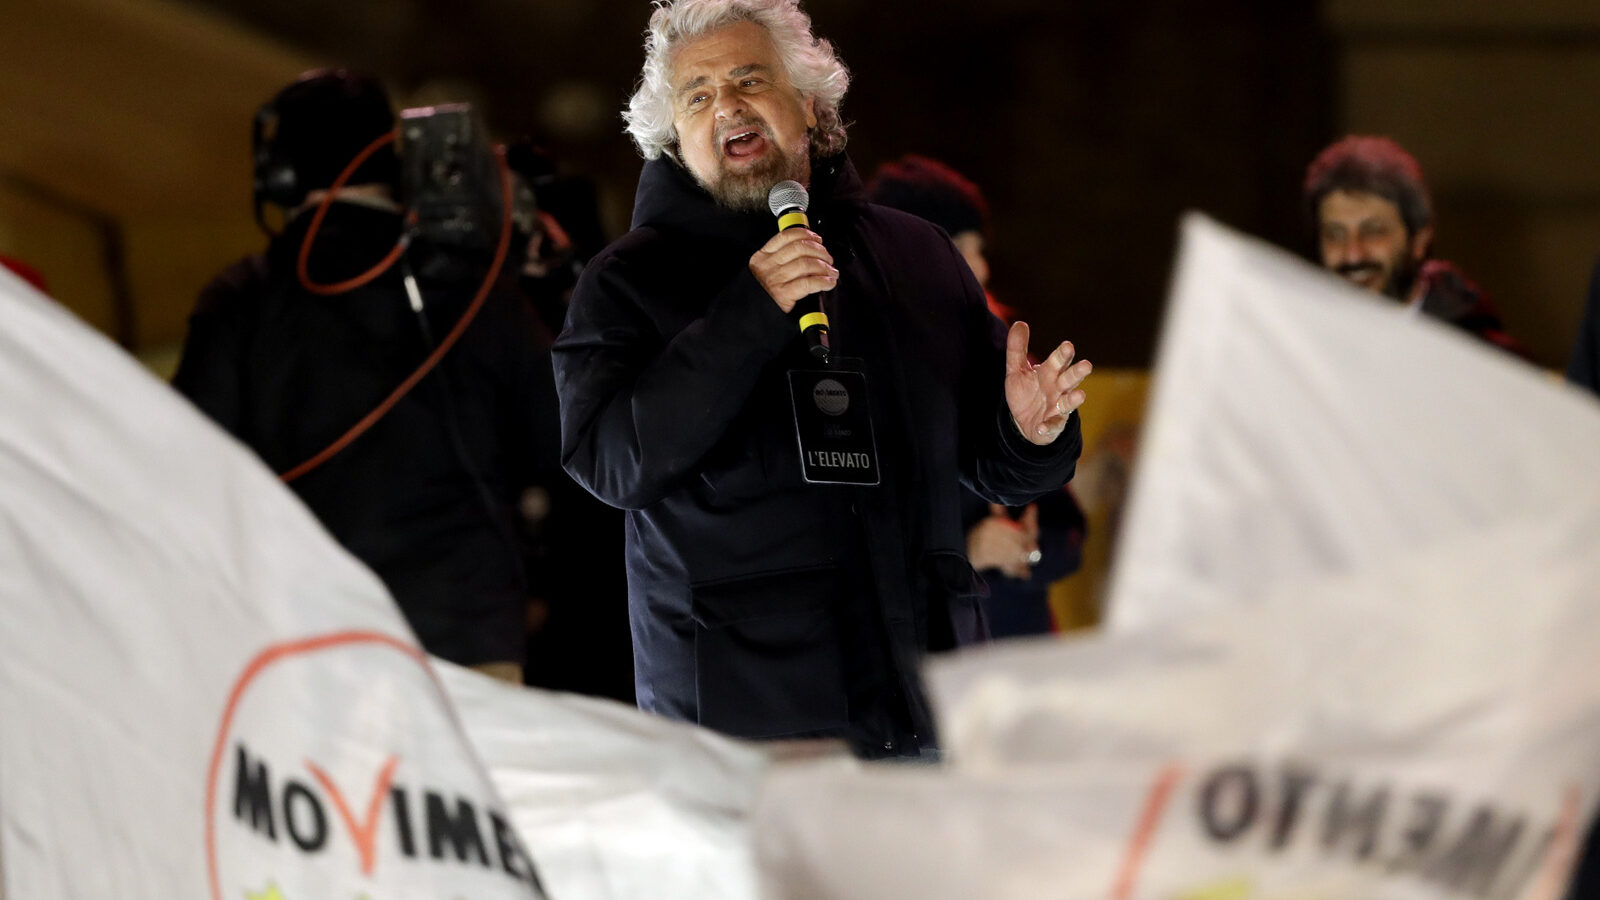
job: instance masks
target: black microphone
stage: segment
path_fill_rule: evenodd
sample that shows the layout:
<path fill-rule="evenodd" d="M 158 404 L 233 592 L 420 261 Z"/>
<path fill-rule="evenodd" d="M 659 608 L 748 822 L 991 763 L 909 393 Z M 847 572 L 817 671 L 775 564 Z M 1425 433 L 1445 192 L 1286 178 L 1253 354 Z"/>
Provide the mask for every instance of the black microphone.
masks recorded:
<path fill-rule="evenodd" d="M 806 213 L 810 199 L 805 187 L 789 179 L 774 185 L 769 192 L 769 209 L 776 216 L 780 233 L 792 227 L 809 227 L 809 222 Z M 820 294 L 812 294 L 798 300 L 793 309 L 799 316 L 799 327 L 806 338 L 808 351 L 818 359 L 826 361 L 830 351 L 828 335 L 829 323 L 827 314 L 822 310 Z"/>

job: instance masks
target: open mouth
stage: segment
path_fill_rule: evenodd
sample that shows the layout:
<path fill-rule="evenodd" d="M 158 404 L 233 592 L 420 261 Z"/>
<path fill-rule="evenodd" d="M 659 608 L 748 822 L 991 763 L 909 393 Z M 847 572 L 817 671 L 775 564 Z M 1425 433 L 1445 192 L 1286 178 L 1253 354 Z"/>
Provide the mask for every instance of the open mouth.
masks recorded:
<path fill-rule="evenodd" d="M 723 140 L 722 147 L 726 156 L 735 159 L 749 158 L 760 154 L 765 149 L 767 142 L 763 134 L 758 129 L 741 129 L 731 133 Z"/>
<path fill-rule="evenodd" d="M 1365 286 L 1381 278 L 1382 272 L 1379 267 L 1368 265 L 1338 267 L 1338 273 L 1348 280 Z"/>

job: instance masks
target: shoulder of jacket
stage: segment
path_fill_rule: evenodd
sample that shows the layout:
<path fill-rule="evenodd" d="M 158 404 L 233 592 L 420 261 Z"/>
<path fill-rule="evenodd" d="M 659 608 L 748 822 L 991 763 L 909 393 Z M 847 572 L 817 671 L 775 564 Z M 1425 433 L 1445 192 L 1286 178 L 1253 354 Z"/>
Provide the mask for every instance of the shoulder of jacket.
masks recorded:
<path fill-rule="evenodd" d="M 938 240 L 948 244 L 950 238 L 940 227 L 916 215 L 897 209 L 873 203 L 863 204 L 859 219 L 869 228 L 889 230 L 906 240 Z"/>
<path fill-rule="evenodd" d="M 916 280 L 918 284 L 946 284 L 968 270 L 949 236 L 938 226 L 913 214 L 875 204 L 867 204 L 858 220 L 867 247 L 888 269 Z"/>
<path fill-rule="evenodd" d="M 628 268 L 662 253 L 671 251 L 674 244 L 662 230 L 654 226 L 645 225 L 633 228 L 597 253 L 585 264 L 585 271 Z"/>
<path fill-rule="evenodd" d="M 203 287 L 198 297 L 194 310 L 195 315 L 218 315 L 259 303 L 265 293 L 267 281 L 266 259 L 263 255 L 257 254 L 240 259 L 222 270 Z"/>

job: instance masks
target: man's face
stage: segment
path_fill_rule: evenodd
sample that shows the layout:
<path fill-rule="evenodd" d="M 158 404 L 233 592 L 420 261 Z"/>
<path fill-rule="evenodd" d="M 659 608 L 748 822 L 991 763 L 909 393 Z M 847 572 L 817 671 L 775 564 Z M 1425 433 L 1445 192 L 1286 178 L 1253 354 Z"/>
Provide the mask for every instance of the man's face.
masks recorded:
<path fill-rule="evenodd" d="M 985 243 L 983 235 L 975 230 L 966 230 L 952 236 L 952 241 L 957 249 L 971 269 L 978 283 L 986 289 L 990 274 L 990 269 L 985 253 Z"/>
<path fill-rule="evenodd" d="M 681 46 L 672 57 L 671 74 L 674 91 L 674 122 L 681 159 L 696 179 L 722 206 L 740 210 L 766 210 L 770 186 L 787 179 L 809 184 L 809 129 L 817 124 L 812 100 L 801 96 L 790 82 L 766 29 L 752 22 L 741 22 L 718 30 Z"/>
<path fill-rule="evenodd" d="M 1365 289 L 1401 299 L 1403 292 L 1409 289 L 1415 271 L 1425 257 L 1432 234 L 1431 226 L 1420 229 L 1416 235 L 1409 235 L 1398 207 L 1389 200 L 1373 193 L 1333 190 L 1323 197 L 1318 208 L 1319 242 L 1323 266 Z"/>

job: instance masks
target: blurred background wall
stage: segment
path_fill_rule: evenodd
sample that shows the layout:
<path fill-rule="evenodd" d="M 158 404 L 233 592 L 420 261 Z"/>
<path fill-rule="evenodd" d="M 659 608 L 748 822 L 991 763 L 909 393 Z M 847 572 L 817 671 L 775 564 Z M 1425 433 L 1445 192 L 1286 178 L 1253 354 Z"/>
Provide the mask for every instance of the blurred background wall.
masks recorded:
<path fill-rule="evenodd" d="M 1590 110 L 1600 96 L 1600 5 L 1590 0 L 1323 0 L 1211 0 L 1203 4 L 1166 0 L 810 0 L 817 31 L 836 43 L 858 78 L 845 104 L 853 158 L 863 173 L 908 150 L 944 158 L 985 187 L 995 212 L 994 290 L 1036 325 L 1038 346 L 1069 337 L 1102 367 L 1145 367 L 1153 351 L 1178 212 L 1193 208 L 1302 253 L 1308 246 L 1297 190 L 1305 164 L 1321 145 L 1349 130 L 1390 134 L 1413 151 L 1429 174 L 1437 204 L 1438 249 L 1483 284 L 1542 365 L 1564 365 L 1590 267 L 1600 246 L 1600 123 Z M 551 148 L 566 172 L 595 178 L 612 236 L 625 228 L 640 162 L 617 117 L 637 74 L 649 3 L 634 0 L 9 0 L 0 32 L 0 249 L 41 269 L 59 301 L 159 368 L 169 364 L 197 290 L 223 264 L 262 245 L 249 213 L 249 124 L 256 107 L 305 67 L 344 63 L 380 74 L 402 105 L 462 99 L 476 103 L 500 137 L 530 136 Z"/>

